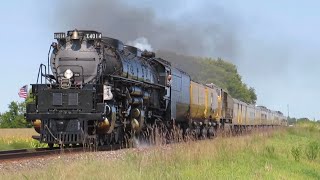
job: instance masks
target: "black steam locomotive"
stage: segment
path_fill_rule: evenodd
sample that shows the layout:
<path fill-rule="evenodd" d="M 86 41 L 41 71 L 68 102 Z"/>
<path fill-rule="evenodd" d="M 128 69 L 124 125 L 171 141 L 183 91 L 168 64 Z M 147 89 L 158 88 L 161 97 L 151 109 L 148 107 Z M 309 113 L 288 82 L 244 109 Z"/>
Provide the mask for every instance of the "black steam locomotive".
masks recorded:
<path fill-rule="evenodd" d="M 51 57 L 47 65 L 42 64 L 39 69 L 37 83 L 32 85 L 32 94 L 34 98 L 34 102 L 27 105 L 26 119 L 32 123 L 36 131 L 40 134 L 39 141 L 45 143 L 51 147 L 55 144 L 76 144 L 97 143 L 102 144 L 122 143 L 126 139 L 146 132 L 156 126 L 166 127 L 168 132 L 176 127 L 180 128 L 184 134 L 192 131 L 198 137 L 214 136 L 217 128 L 226 124 L 234 124 L 233 128 L 239 128 L 250 125 L 280 125 L 284 122 L 283 115 L 274 111 L 271 120 L 261 108 L 253 107 L 255 114 L 252 123 L 243 124 L 250 118 L 243 115 L 248 111 L 242 112 L 248 105 L 232 98 L 226 91 L 212 84 L 204 85 L 191 81 L 189 75 L 179 69 L 172 67 L 169 62 L 160 58 L 156 58 L 153 52 L 143 51 L 131 46 L 125 45 L 119 40 L 102 36 L 101 32 L 81 30 L 73 30 L 66 33 L 55 33 L 54 38 L 58 41 L 51 44 Z"/>

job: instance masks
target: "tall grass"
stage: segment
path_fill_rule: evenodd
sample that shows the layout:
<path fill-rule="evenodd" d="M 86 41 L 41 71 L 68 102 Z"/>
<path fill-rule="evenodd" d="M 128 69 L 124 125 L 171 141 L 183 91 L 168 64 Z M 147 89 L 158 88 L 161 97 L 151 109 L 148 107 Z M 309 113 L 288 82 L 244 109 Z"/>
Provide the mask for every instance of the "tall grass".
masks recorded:
<path fill-rule="evenodd" d="M 37 169 L 20 171 L 16 174 L 11 174 L 8 172 L 3 172 L 3 179 L 102 179 L 320 179 L 320 161 L 318 157 L 314 159 L 310 160 L 304 152 L 311 142 L 319 142 L 320 134 L 306 127 L 296 127 L 292 128 L 272 131 L 257 132 L 250 135 L 235 137 L 219 138 L 194 142 L 189 142 L 164 146 L 150 147 L 146 149 L 132 149 L 128 150 L 122 155 L 116 159 L 112 158 L 108 159 L 92 154 L 83 154 L 81 160 L 69 161 L 66 155 L 57 160 L 51 162 L 48 166 Z M 298 162 L 292 153 L 292 149 L 296 147 L 301 147 Z"/>
<path fill-rule="evenodd" d="M 27 128 L 17 128 L 15 129 L 0 129 L 0 150 L 8 150 L 15 149 L 32 148 L 43 147 L 47 146 L 45 144 L 41 144 L 37 141 L 31 138 L 32 136 L 38 134 L 33 130 L 35 129 Z"/>

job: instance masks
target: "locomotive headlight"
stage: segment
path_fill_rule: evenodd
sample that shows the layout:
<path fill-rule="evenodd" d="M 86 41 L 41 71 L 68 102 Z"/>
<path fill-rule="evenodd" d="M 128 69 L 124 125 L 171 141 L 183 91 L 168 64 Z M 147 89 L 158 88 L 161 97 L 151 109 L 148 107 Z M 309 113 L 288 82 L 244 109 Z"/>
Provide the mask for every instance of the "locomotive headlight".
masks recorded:
<path fill-rule="evenodd" d="M 67 69 L 64 73 L 64 77 L 68 79 L 72 78 L 73 76 L 73 72 L 69 69 Z"/>

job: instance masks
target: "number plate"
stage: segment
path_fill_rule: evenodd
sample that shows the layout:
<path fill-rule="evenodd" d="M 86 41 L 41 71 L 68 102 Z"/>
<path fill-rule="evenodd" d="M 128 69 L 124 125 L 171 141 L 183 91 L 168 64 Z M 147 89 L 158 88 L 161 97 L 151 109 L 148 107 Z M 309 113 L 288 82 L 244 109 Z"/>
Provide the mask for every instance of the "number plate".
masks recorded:
<path fill-rule="evenodd" d="M 86 39 L 92 40 L 93 39 L 101 39 L 102 38 L 102 34 L 100 33 L 88 33 L 86 34 L 85 35 Z"/>
<path fill-rule="evenodd" d="M 65 39 L 66 38 L 66 34 L 64 33 L 54 33 L 54 39 Z"/>

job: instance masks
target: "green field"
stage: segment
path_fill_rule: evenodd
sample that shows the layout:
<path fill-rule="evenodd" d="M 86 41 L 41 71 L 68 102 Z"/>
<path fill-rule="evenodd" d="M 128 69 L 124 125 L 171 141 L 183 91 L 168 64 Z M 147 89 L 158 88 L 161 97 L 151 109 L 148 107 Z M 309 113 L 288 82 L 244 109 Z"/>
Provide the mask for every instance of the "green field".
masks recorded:
<path fill-rule="evenodd" d="M 320 179 L 320 128 L 319 124 L 309 123 L 293 127 L 271 131 L 259 132 L 244 136 L 225 138 L 218 138 L 211 140 L 183 143 L 166 146 L 151 147 L 143 150 L 136 150 L 132 149 L 128 150 L 119 158 L 110 160 L 106 160 L 102 158 L 97 158 L 91 154 L 85 154 L 83 160 L 68 161 L 64 160 L 63 156 L 59 159 L 53 161 L 48 165 L 41 169 L 29 169 L 20 171 L 14 174 L 10 172 L 0 171 L 1 179 L 291 179 Z"/>

